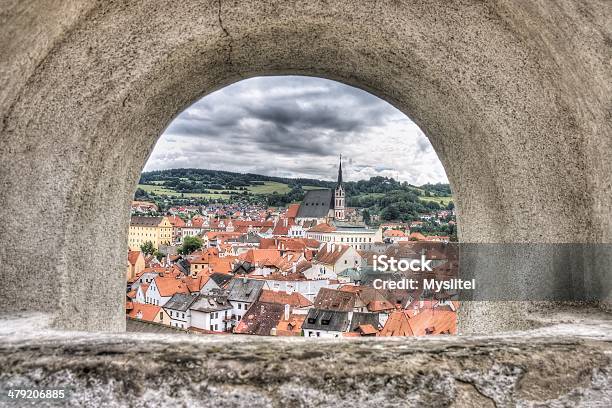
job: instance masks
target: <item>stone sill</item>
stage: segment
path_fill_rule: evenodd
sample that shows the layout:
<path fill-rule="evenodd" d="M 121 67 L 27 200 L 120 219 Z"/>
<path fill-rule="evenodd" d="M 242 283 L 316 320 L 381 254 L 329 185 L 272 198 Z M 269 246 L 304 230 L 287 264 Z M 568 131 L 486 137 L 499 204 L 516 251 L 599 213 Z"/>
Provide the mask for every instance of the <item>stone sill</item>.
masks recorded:
<path fill-rule="evenodd" d="M 479 407 L 550 406 L 612 406 L 612 321 L 608 315 L 595 311 L 570 312 L 547 315 L 550 325 L 533 330 L 492 336 L 458 336 L 452 337 L 319 340 L 296 338 L 268 338 L 245 336 L 210 336 L 150 333 L 125 333 L 121 334 L 65 332 L 48 329 L 44 315 L 27 315 L 3 319 L 0 331 L 0 387 L 3 393 L 10 388 L 66 388 L 69 406 L 210 406 L 221 407 L 352 406 Z M 3 395 L 0 405 L 8 401 Z"/>

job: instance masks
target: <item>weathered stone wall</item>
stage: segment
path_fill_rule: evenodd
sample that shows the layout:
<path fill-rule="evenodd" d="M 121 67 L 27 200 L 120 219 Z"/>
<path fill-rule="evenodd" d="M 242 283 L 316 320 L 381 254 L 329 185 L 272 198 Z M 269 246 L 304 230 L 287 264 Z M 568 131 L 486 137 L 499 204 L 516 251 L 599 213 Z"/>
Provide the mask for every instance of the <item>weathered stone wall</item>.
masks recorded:
<path fill-rule="evenodd" d="M 0 239 L 2 310 L 51 310 L 58 325 L 99 330 L 123 330 L 124 271 L 129 202 L 141 170 L 160 133 L 180 111 L 201 96 L 237 80 L 263 74 L 308 74 L 339 80 L 379 95 L 415 120 L 431 140 L 446 169 L 458 204 L 461 240 L 471 242 L 610 242 L 612 238 L 612 108 L 611 36 L 612 3 L 604 0 L 570 1 L 396 1 L 197 1 L 167 2 L 144 0 L 110 2 L 87 0 L 69 2 L 4 0 L 0 4 L 0 216 L 4 229 Z M 524 308 L 480 305 L 462 308 L 462 328 L 478 331 L 521 324 Z M 517 267 L 516 278 L 535 271 Z"/>
<path fill-rule="evenodd" d="M 67 397 L 60 406 L 115 406 L 148 407 L 152 406 L 223 407 L 457 407 L 602 407 L 612 405 L 612 342 L 565 336 L 419 339 L 408 338 L 326 341 L 302 339 L 269 339 L 246 336 L 239 337 L 174 334 L 169 337 L 142 334 L 89 336 L 74 334 L 65 339 L 47 335 L 0 343 L 0 389 L 65 389 Z"/>

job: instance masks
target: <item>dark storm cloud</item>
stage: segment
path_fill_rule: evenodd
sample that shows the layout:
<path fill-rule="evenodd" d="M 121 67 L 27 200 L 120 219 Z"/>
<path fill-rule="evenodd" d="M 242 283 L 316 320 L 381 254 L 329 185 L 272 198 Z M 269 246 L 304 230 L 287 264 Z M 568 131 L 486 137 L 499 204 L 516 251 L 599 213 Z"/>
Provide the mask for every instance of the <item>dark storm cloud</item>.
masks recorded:
<path fill-rule="evenodd" d="M 333 170 L 339 154 L 343 153 L 347 159 L 347 179 L 351 178 L 349 167 L 354 166 L 354 176 L 361 178 L 377 175 L 403 176 L 416 179 L 409 174 L 419 172 L 416 155 L 428 156 L 431 146 L 422 134 L 408 143 L 401 142 L 402 138 L 414 138 L 413 134 L 419 129 L 395 108 L 369 93 L 337 82 L 317 78 L 295 77 L 258 77 L 236 83 L 202 98 L 178 116 L 164 133 L 146 166 L 146 170 L 177 167 L 203 167 L 286 176 L 303 176 L 329 179 L 335 176 Z M 397 168 L 398 163 L 387 156 L 399 153 L 398 144 L 404 145 L 405 154 L 411 157 L 409 161 Z M 433 163 L 435 177 L 445 179 L 439 163 Z"/>

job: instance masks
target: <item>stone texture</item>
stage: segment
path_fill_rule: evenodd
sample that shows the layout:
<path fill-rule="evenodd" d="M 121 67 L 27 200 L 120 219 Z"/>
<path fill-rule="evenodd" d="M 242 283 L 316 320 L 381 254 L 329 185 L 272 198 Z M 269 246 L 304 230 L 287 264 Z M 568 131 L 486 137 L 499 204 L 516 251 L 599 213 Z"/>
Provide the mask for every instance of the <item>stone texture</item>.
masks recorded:
<path fill-rule="evenodd" d="M 5 230 L 0 239 L 2 310 L 51 310 L 58 327 L 123 331 L 124 269 L 129 202 L 143 166 L 161 132 L 180 111 L 203 95 L 237 80 L 257 75 L 288 74 L 317 75 L 360 87 L 382 97 L 412 118 L 430 139 L 447 171 L 459 210 L 460 239 L 467 242 L 608 242 L 612 241 L 612 103 L 611 36 L 612 3 L 605 0 L 570 1 L 474 0 L 448 1 L 225 1 L 71 1 L 58 6 L 53 0 L 5 0 L 0 3 L 0 216 Z M 523 306 L 474 304 L 462 308 L 461 329 L 482 332 L 524 325 Z M 526 267 L 516 269 L 516 277 L 537 272 Z"/>
<path fill-rule="evenodd" d="M 61 406 L 138 407 L 158 406 L 213 407 L 333 407 L 344 406 L 379 407 L 609 407 L 612 403 L 612 321 L 593 312 L 579 324 L 568 325 L 558 324 L 543 330 L 484 337 L 458 337 L 319 340 L 240 336 L 236 337 L 154 333 L 96 334 L 50 331 L 33 318 L 3 319 L 0 331 L 0 388 L 66 389 L 68 399 Z"/>

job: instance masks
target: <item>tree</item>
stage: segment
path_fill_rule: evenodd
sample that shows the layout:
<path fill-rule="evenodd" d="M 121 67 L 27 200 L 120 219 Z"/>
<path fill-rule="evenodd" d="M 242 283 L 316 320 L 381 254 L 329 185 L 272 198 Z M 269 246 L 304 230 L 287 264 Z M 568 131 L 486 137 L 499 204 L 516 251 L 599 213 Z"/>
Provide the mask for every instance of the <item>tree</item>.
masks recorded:
<path fill-rule="evenodd" d="M 183 245 L 178 249 L 178 253 L 183 255 L 187 255 L 201 248 L 203 244 L 201 238 L 194 236 L 188 236 L 183 239 Z"/>
<path fill-rule="evenodd" d="M 366 225 L 369 225 L 371 221 L 371 217 L 369 211 L 366 209 L 365 208 L 362 212 L 362 214 L 363 220 Z"/>
<path fill-rule="evenodd" d="M 156 251 L 152 242 L 151 241 L 147 241 L 141 245 L 140 248 L 143 253 L 143 254 L 148 255 L 154 254 Z"/>

